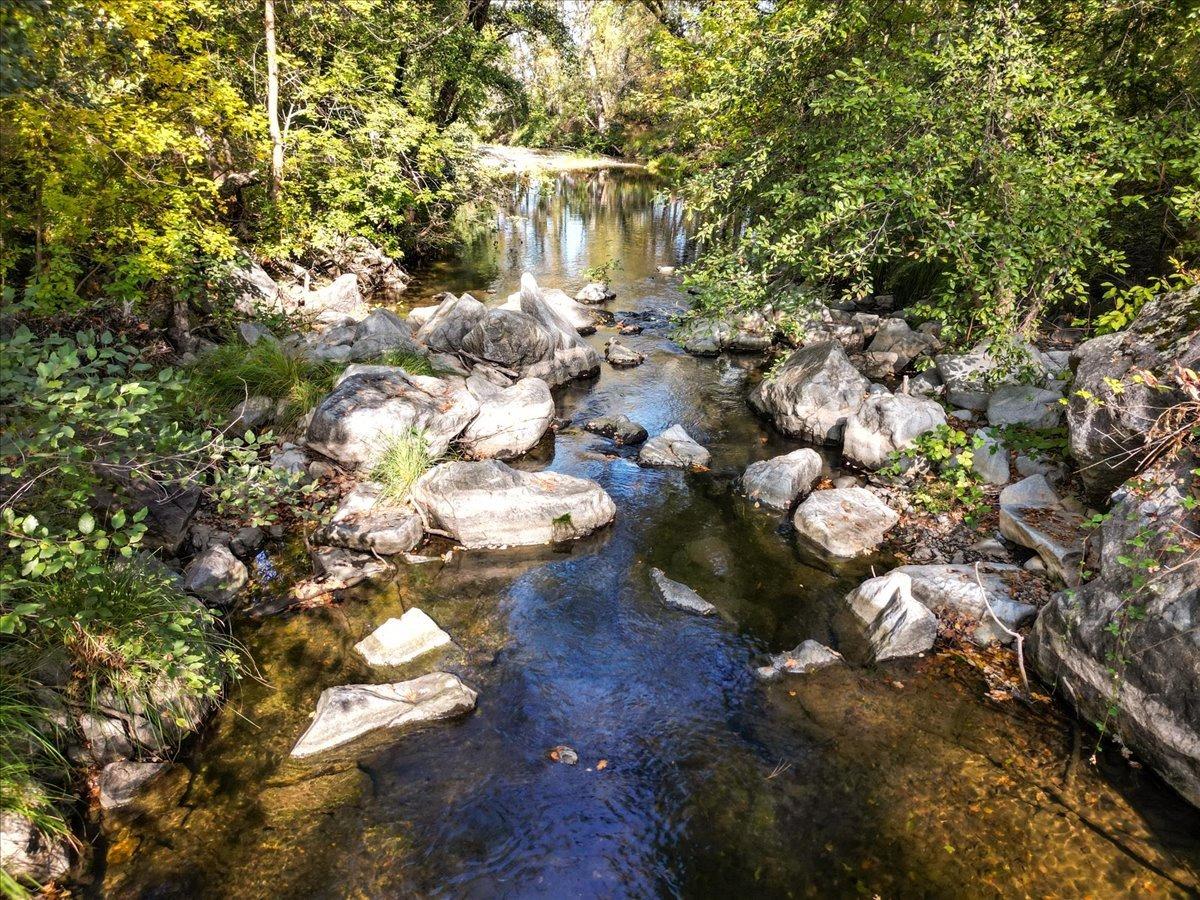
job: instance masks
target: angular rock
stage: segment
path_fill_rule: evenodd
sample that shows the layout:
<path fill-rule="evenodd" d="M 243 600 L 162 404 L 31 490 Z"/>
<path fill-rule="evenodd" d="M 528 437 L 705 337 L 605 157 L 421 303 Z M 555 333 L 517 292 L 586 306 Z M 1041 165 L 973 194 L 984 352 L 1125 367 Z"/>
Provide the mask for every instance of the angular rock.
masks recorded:
<path fill-rule="evenodd" d="M 311 554 L 316 574 L 330 584 L 337 584 L 339 589 L 349 588 L 368 580 L 389 574 L 392 570 L 388 563 L 370 553 L 352 551 L 344 548 L 317 548 Z"/>
<path fill-rule="evenodd" d="M 273 342 L 277 340 L 274 336 L 268 329 L 253 322 L 247 321 L 243 321 L 238 324 L 238 333 L 247 346 L 253 346 L 261 340 Z"/>
<path fill-rule="evenodd" d="M 439 457 L 479 412 L 479 404 L 460 380 L 411 375 L 399 368 L 379 366 L 347 376 L 314 410 L 307 432 L 307 443 L 312 448 L 348 467 L 371 467 L 386 449 L 388 441 L 417 432 L 425 437 L 431 457 Z"/>
<path fill-rule="evenodd" d="M 600 371 L 600 357 L 592 347 L 582 340 L 572 324 L 555 310 L 544 298 L 543 293 L 532 275 L 527 272 L 522 275 L 520 309 L 556 337 L 555 350 L 552 358 L 534 365 L 522 373 L 527 376 L 542 378 L 554 387 L 576 378 L 592 377 Z"/>
<path fill-rule="evenodd" d="M 1066 508 L 1043 475 L 1034 475 L 1007 487 L 1000 494 L 999 524 L 1002 535 L 1015 543 L 1037 552 L 1051 573 L 1068 586 L 1078 585 L 1084 539 L 1083 516 Z"/>
<path fill-rule="evenodd" d="M 611 291 L 605 282 L 591 282 L 585 286 L 576 294 L 575 299 L 581 303 L 592 304 L 602 304 L 615 299 L 615 293 Z"/>
<path fill-rule="evenodd" d="M 1075 377 L 1067 412 L 1069 447 L 1090 502 L 1103 506 L 1112 490 L 1132 476 L 1141 460 L 1148 433 L 1163 411 L 1182 402 L 1183 394 L 1166 378 L 1176 362 L 1185 368 L 1200 369 L 1200 285 L 1181 291 L 1159 295 L 1148 301 L 1126 331 L 1095 338 L 1077 346 L 1072 356 Z M 1136 371 L 1151 371 L 1164 385 L 1160 389 L 1134 377 Z"/>
<path fill-rule="evenodd" d="M 357 276 L 349 273 L 338 277 L 331 283 L 317 290 L 306 292 L 301 301 L 305 312 L 315 315 L 317 321 L 323 323 L 335 322 L 348 317 L 357 321 L 366 317 L 370 311 L 359 289 Z"/>
<path fill-rule="evenodd" d="M 522 455 L 540 442 L 554 416 L 554 402 L 548 385 L 539 378 L 524 378 L 509 387 L 503 388 L 497 386 L 481 375 L 472 375 L 466 382 L 467 388 L 479 404 L 479 412 L 460 436 L 459 443 L 469 457 L 480 459 L 488 458 L 509 459 Z"/>
<path fill-rule="evenodd" d="M 456 353 L 463 347 L 464 339 L 484 318 L 488 311 L 484 304 L 467 294 L 457 298 L 452 294 L 446 296 L 417 332 L 416 339 L 434 352 Z"/>
<path fill-rule="evenodd" d="M 4 873 L 12 878 L 28 880 L 40 884 L 47 884 L 65 876 L 71 868 L 67 842 L 61 838 L 45 834 L 29 819 L 13 811 L 0 811 L 0 859 L 3 863 Z"/>
<path fill-rule="evenodd" d="M 617 445 L 636 445 L 646 440 L 648 436 L 646 429 L 623 415 L 615 415 L 592 420 L 586 423 L 584 427 L 587 431 L 612 439 Z"/>
<path fill-rule="evenodd" d="M 1013 600 L 1011 583 L 1017 579 L 1018 567 L 999 563 L 980 563 L 979 580 L 984 585 L 981 593 L 973 565 L 911 565 L 898 567 L 892 572 L 906 574 L 911 580 L 911 590 L 914 598 L 927 608 L 937 613 L 946 613 L 971 619 L 978 623 L 972 634 L 974 641 L 982 645 L 995 641 L 1006 644 L 1014 640 L 997 626 L 987 608 L 989 602 L 997 618 L 1009 629 L 1016 630 L 1033 621 L 1038 610 L 1032 605 Z"/>
<path fill-rule="evenodd" d="M 209 547 L 194 558 L 184 570 L 184 588 L 210 605 L 229 609 L 239 592 L 249 581 L 248 573 L 243 563 L 234 556 L 227 546 L 217 544 Z"/>
<path fill-rule="evenodd" d="M 406 317 L 406 322 L 415 334 L 433 317 L 439 307 L 438 303 L 426 306 L 414 307 L 410 309 Z"/>
<path fill-rule="evenodd" d="M 1109 517 L 1087 539 L 1086 568 L 1095 574 L 1076 591 L 1057 593 L 1039 614 L 1033 633 L 1032 656 L 1041 674 L 1091 721 L 1107 721 L 1111 732 L 1194 805 L 1200 806 L 1200 563 L 1195 536 L 1200 533 L 1200 509 L 1190 500 L 1200 494 L 1200 479 L 1195 475 L 1200 459 L 1186 450 L 1175 462 L 1156 465 L 1117 491 Z M 1162 569 L 1148 573 L 1136 561 L 1152 558 L 1164 562 Z M 1112 674 L 1113 660 L 1120 660 L 1116 685 Z M 1144 586 L 1135 585 L 1134 578 L 1146 578 Z"/>
<path fill-rule="evenodd" d="M 998 486 L 1006 485 L 1010 478 L 1010 455 L 1007 448 L 991 429 L 978 429 L 973 435 L 981 441 L 980 446 L 972 448 L 972 470 L 986 483 Z"/>
<path fill-rule="evenodd" d="M 1060 391 L 1021 385 L 1003 385 L 992 394 L 987 405 L 987 415 L 990 425 L 1023 425 L 1036 429 L 1053 429 L 1062 423 L 1063 417 L 1062 395 Z"/>
<path fill-rule="evenodd" d="M 383 309 L 375 309 L 355 327 L 353 342 L 351 346 L 351 359 L 357 361 L 375 359 L 389 352 L 403 352 L 421 356 L 425 356 L 428 352 L 424 346 L 415 340 L 410 327 L 392 311 Z"/>
<path fill-rule="evenodd" d="M 682 425 L 676 424 L 644 443 L 639 451 L 638 462 L 644 466 L 689 468 L 694 467 L 707 467 L 712 455 L 688 435 Z"/>
<path fill-rule="evenodd" d="M 1009 364 L 1010 371 L 1002 378 L 999 373 L 1000 365 L 992 351 L 990 341 L 981 342 L 967 354 L 944 354 L 934 357 L 938 371 L 946 386 L 948 401 L 952 406 L 981 411 L 987 408 L 994 386 L 1006 379 L 1015 382 L 1017 373 L 1024 375 L 1026 380 L 1037 381 L 1046 377 L 1048 368 L 1044 355 L 1026 341 L 1017 339 L 1004 356 L 1018 355 L 1022 358 L 1014 364 Z"/>
<path fill-rule="evenodd" d="M 809 639 L 804 641 L 791 651 L 774 655 L 769 665 L 758 668 L 757 673 L 762 680 L 773 680 L 782 675 L 806 674 L 826 667 L 844 662 L 841 654 L 814 640 Z"/>
<path fill-rule="evenodd" d="M 937 337 L 912 330 L 904 319 L 886 319 L 880 323 L 865 355 L 868 366 L 867 374 L 881 378 L 894 377 L 907 367 L 921 354 L 934 352 L 942 346 Z"/>
<path fill-rule="evenodd" d="M 595 481 L 549 472 L 517 471 L 500 462 L 491 460 L 480 462 L 445 462 L 433 468 L 417 481 L 410 494 L 430 530 L 447 535 L 469 549 L 489 547 L 545 544 L 583 537 L 613 520 L 617 509 L 608 494 Z"/>
<path fill-rule="evenodd" d="M 274 415 L 275 403 L 269 397 L 261 396 L 251 396 L 236 405 L 231 412 L 229 430 L 233 435 L 241 435 L 248 431 L 257 430 L 270 422 Z"/>
<path fill-rule="evenodd" d="M 824 462 L 817 452 L 808 447 L 749 465 L 742 477 L 742 488 L 751 500 L 781 510 L 789 510 L 798 498 L 809 491 L 820 475 Z"/>
<path fill-rule="evenodd" d="M 605 356 L 609 363 L 615 367 L 635 367 L 641 365 L 645 360 L 645 356 L 621 343 L 614 337 L 605 343 Z"/>
<path fill-rule="evenodd" d="M 390 502 L 383 497 L 383 486 L 375 482 L 361 482 L 343 498 L 329 525 L 318 530 L 314 535 L 315 542 L 363 552 L 388 556 L 411 551 L 420 543 L 424 532 L 422 519 L 410 505 Z"/>
<path fill-rule="evenodd" d="M 660 569 L 651 568 L 651 576 L 659 596 L 666 605 L 688 612 L 704 616 L 714 615 L 718 611 L 715 606 L 702 598 L 693 590 L 685 585 L 667 578 Z"/>
<path fill-rule="evenodd" d="M 423 611 L 415 607 L 408 610 L 399 618 L 390 618 L 367 637 L 355 645 L 354 649 L 372 666 L 401 666 L 421 656 L 450 644 L 452 639 Z"/>
<path fill-rule="evenodd" d="M 686 352 L 700 356 L 715 356 L 719 354 L 732 334 L 732 330 L 726 322 L 718 320 L 695 318 L 686 323 L 674 334 L 673 338 Z"/>
<path fill-rule="evenodd" d="M 946 414 L 942 407 L 935 401 L 903 394 L 877 394 L 866 398 L 857 411 L 850 415 L 845 424 L 843 440 L 843 454 L 867 468 L 875 469 L 885 464 L 892 453 L 911 447 L 917 437 L 946 423 Z"/>
<path fill-rule="evenodd" d="M 137 795 L 147 783 L 168 767 L 167 763 L 145 763 L 129 761 L 120 761 L 107 764 L 101 772 L 99 779 L 99 799 L 101 807 L 106 810 L 121 807 L 134 801 Z"/>
<path fill-rule="evenodd" d="M 348 685 L 329 688 L 322 692 L 313 720 L 291 751 L 291 757 L 304 758 L 343 745 L 369 732 L 384 728 L 391 729 L 455 717 L 468 713 L 474 708 L 477 694 L 452 674 L 436 672 L 403 682 L 375 685 Z"/>
<path fill-rule="evenodd" d="M 240 558 L 249 557 L 262 547 L 265 541 L 265 534 L 263 528 L 259 526 L 245 526 L 237 530 L 231 539 L 229 545 L 231 551 Z"/>
<path fill-rule="evenodd" d="M 536 364 L 553 360 L 558 344 L 555 334 L 543 326 L 531 316 L 519 310 L 505 309 L 490 309 L 464 338 L 461 344 L 462 351 L 479 360 L 493 363 L 514 371 L 522 371 Z"/>
<path fill-rule="evenodd" d="M 905 574 L 894 571 L 886 575 L 867 580 L 846 596 L 846 603 L 866 639 L 870 661 L 917 655 L 932 649 L 937 633 L 937 620 L 933 613 L 913 597 L 911 579 Z"/>
<path fill-rule="evenodd" d="M 885 535 L 899 520 L 898 514 L 872 493 L 863 488 L 851 487 L 817 491 L 809 495 L 797 508 L 793 516 L 793 524 L 799 534 L 832 556 L 847 558 L 874 552 L 883 541 Z"/>
<path fill-rule="evenodd" d="M 542 289 L 542 298 L 559 316 L 575 328 L 578 334 L 583 335 L 592 334 L 597 330 L 597 326 L 605 321 L 607 314 L 577 302 L 562 290 L 556 289 Z M 510 295 L 502 308 L 513 309 L 521 312 L 521 293 L 517 292 Z"/>
<path fill-rule="evenodd" d="M 310 459 L 307 453 L 301 448 L 294 444 L 284 444 L 279 451 L 274 452 L 270 459 L 270 465 L 274 469 L 295 474 L 301 474 L 307 471 Z"/>
<path fill-rule="evenodd" d="M 749 403 L 760 414 L 769 418 L 784 433 L 817 443 L 836 443 L 841 440 L 846 420 L 862 406 L 869 383 L 850 363 L 841 347 L 832 341 L 809 346 L 794 352 L 773 378 L 763 380 L 750 394 Z"/>

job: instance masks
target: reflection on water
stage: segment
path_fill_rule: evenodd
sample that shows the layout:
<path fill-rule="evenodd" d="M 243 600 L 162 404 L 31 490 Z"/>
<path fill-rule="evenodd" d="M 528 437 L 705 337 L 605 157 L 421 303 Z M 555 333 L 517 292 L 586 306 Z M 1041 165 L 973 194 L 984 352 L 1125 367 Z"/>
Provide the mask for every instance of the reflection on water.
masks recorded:
<path fill-rule="evenodd" d="M 679 421 L 714 453 L 711 473 L 640 469 L 629 452 L 575 428 L 557 435 L 552 455 L 521 463 L 597 479 L 616 500 L 615 525 L 569 547 L 454 554 L 450 561 L 406 568 L 393 583 L 364 591 L 339 607 L 242 625 L 241 635 L 262 669 L 263 681 L 244 684 L 176 776 L 161 782 L 143 809 L 113 817 L 104 889 L 113 896 L 789 896 L 1188 895 L 1200 885 L 1200 816 L 1148 774 L 1115 759 L 1074 759 L 1071 724 L 1058 712 L 992 702 L 978 676 L 950 654 L 873 668 L 837 668 L 763 687 L 749 673 L 761 656 L 813 637 L 828 643 L 837 602 L 872 562 L 833 571 L 804 564 L 779 516 L 749 506 L 733 487 L 745 464 L 795 447 L 750 417 L 744 398 L 757 373 L 746 358 L 693 359 L 671 345 L 661 320 L 628 342 L 649 359 L 634 371 L 605 368 L 599 381 L 561 391 L 558 412 L 578 423 L 601 413 L 623 412 L 653 432 Z M 490 240 L 427 274 L 415 292 L 511 290 L 526 268 L 548 284 L 576 288 L 584 269 L 617 258 L 615 310 L 661 312 L 683 304 L 676 286 L 656 271 L 681 259 L 687 235 L 679 208 L 636 179 L 576 176 L 522 190 Z M 480 690 L 479 709 L 461 722 L 373 738 L 301 765 L 286 756 L 325 686 L 411 677 L 437 663 Z M 415 605 L 429 613 L 460 646 L 397 671 L 370 671 L 350 648 L 385 619 Z M 664 608 L 648 586 L 652 565 L 693 586 L 721 609 L 721 616 L 703 620 Z M 561 743 L 578 749 L 575 768 L 549 762 L 546 750 Z"/>

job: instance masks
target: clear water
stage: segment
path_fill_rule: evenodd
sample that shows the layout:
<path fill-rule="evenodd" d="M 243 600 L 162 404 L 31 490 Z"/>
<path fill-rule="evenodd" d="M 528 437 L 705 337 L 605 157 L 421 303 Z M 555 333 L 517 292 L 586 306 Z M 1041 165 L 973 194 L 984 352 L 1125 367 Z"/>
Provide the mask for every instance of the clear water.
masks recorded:
<path fill-rule="evenodd" d="M 757 373 L 750 358 L 688 358 L 667 339 L 666 316 L 685 300 L 656 266 L 678 264 L 686 250 L 687 226 L 678 206 L 636 178 L 590 175 L 521 187 L 492 232 L 426 274 L 413 292 L 416 304 L 440 290 L 508 293 L 527 269 L 549 286 L 577 287 L 584 269 L 616 258 L 614 310 L 643 315 L 647 331 L 623 340 L 647 354 L 647 364 L 570 388 L 559 396 L 560 414 L 579 423 L 601 413 L 625 413 L 654 432 L 678 421 L 714 452 L 709 474 L 643 469 L 604 440 L 572 428 L 521 464 L 598 479 L 619 506 L 615 525 L 570 547 L 455 554 L 450 562 L 405 568 L 393 583 L 361 592 L 341 605 L 239 626 L 262 677 L 243 685 L 174 775 L 160 782 L 142 808 L 111 817 L 100 893 L 134 897 L 636 896 L 1049 896 L 1194 895 L 1200 884 L 1200 815 L 1149 774 L 1107 752 L 1091 765 L 1092 737 L 1073 755 L 1073 726 L 1061 710 L 990 701 L 982 678 L 950 652 L 877 668 L 841 667 L 763 687 L 750 674 L 763 655 L 809 638 L 832 642 L 830 620 L 839 600 L 879 559 L 834 572 L 804 562 L 776 514 L 751 508 L 732 488 L 746 463 L 794 448 L 751 417 L 744 398 Z M 377 736 L 314 761 L 294 762 L 286 756 L 325 686 L 411 677 L 436 665 L 458 673 L 481 692 L 477 711 L 460 722 Z M 397 671 L 372 671 L 353 655 L 351 646 L 387 618 L 415 604 L 439 622 L 462 648 Z M 690 585 L 720 608 L 721 617 L 704 620 L 666 609 L 649 589 L 651 565 Z M 554 763 L 546 753 L 560 743 L 579 751 L 576 767 Z"/>

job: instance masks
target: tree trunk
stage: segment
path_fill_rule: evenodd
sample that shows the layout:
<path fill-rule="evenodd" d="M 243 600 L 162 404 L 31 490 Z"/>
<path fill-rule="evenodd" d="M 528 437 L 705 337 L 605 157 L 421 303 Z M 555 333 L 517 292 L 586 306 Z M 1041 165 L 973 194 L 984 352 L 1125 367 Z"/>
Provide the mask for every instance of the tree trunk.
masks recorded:
<path fill-rule="evenodd" d="M 277 198 L 281 187 L 284 156 L 284 148 L 279 117 L 279 82 L 275 30 L 275 0 L 265 0 L 265 13 L 264 17 L 267 63 L 267 109 L 272 146 L 270 192 L 272 200 Z"/>

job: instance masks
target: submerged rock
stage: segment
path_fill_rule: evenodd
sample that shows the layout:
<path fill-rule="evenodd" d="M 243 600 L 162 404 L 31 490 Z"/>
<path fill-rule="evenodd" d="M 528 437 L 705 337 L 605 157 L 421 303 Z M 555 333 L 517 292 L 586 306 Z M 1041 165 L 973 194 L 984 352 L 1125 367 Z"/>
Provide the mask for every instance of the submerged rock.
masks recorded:
<path fill-rule="evenodd" d="M 450 644 L 452 639 L 428 615 L 418 608 L 410 608 L 399 618 L 390 618 L 353 647 L 369 664 L 376 666 L 400 666 L 428 653 Z"/>
<path fill-rule="evenodd" d="M 479 403 L 479 412 L 460 436 L 459 443 L 470 457 L 478 459 L 490 458 L 512 459 L 525 453 L 539 443 L 554 417 L 554 402 L 548 385 L 539 378 L 524 378 L 508 387 L 499 387 L 481 375 L 472 375 L 466 382 L 467 388 Z"/>
<path fill-rule="evenodd" d="M 769 665 L 761 667 L 755 671 L 761 680 L 773 680 L 785 674 L 804 674 L 844 662 L 843 655 L 812 639 L 804 641 L 793 650 L 788 652 L 774 655 Z"/>
<path fill-rule="evenodd" d="M 318 576 L 339 589 L 349 588 L 370 579 L 380 577 L 391 572 L 393 568 L 389 564 L 371 553 L 358 552 L 342 548 L 319 548 L 311 552 L 315 570 Z"/>
<path fill-rule="evenodd" d="M 929 650 L 933 646 L 937 633 L 937 619 L 930 611 L 913 597 L 911 580 L 907 574 L 893 571 L 887 575 L 867 580 L 846 596 L 846 604 L 861 628 L 867 644 L 870 660 L 877 661 L 919 654 Z"/>
<path fill-rule="evenodd" d="M 615 415 L 592 420 L 586 423 L 584 427 L 587 431 L 612 439 L 617 445 L 636 445 L 646 440 L 648 436 L 646 429 L 623 415 Z"/>
<path fill-rule="evenodd" d="M 168 767 L 167 763 L 145 763 L 129 761 L 118 761 L 107 764 L 101 772 L 99 779 L 99 801 L 102 808 L 107 810 L 116 808 L 132 803 L 145 785 Z"/>
<path fill-rule="evenodd" d="M 340 746 L 374 730 L 385 728 L 390 729 L 459 716 L 472 711 L 478 694 L 450 673 L 436 672 L 403 682 L 375 685 L 348 685 L 329 688 L 322 692 L 313 720 L 291 751 L 291 757 L 303 758 Z"/>
<path fill-rule="evenodd" d="M 315 542 L 364 552 L 391 555 L 410 551 L 420 543 L 424 530 L 421 518 L 410 505 L 391 502 L 384 498 L 382 485 L 375 482 L 361 482 L 343 498 L 329 525 L 318 530 L 314 536 Z"/>
<path fill-rule="evenodd" d="M 858 410 L 846 420 L 843 443 L 845 456 L 868 468 L 875 469 L 885 464 L 892 453 L 911 447 L 918 436 L 946 424 L 946 413 L 936 401 L 908 395 L 884 393 L 867 397 Z"/>
<path fill-rule="evenodd" d="M 979 588 L 974 565 L 908 565 L 892 570 L 910 577 L 913 597 L 932 611 L 966 617 L 979 622 L 972 635 L 977 644 L 985 644 L 995 641 L 1005 644 L 1011 643 L 1013 639 L 997 626 L 988 611 L 988 602 L 1002 624 L 1012 630 L 1017 630 L 1032 621 L 1037 611 L 1035 607 L 1012 599 L 1010 582 L 1016 579 L 1019 570 L 1016 566 L 997 563 L 984 563 L 979 566 L 979 580 L 983 585 L 983 592 Z"/>
<path fill-rule="evenodd" d="M 468 548 L 545 544 L 579 538 L 611 522 L 617 510 L 609 495 L 594 481 L 551 472 L 528 472 L 515 470 L 500 462 L 492 460 L 480 462 L 447 462 L 434 467 L 417 481 L 410 494 L 430 529 L 449 536 Z"/>
<path fill-rule="evenodd" d="M 640 465 L 658 467 L 705 467 L 709 462 L 712 454 L 689 436 L 682 425 L 676 424 L 646 442 L 639 452 L 638 460 Z"/>
<path fill-rule="evenodd" d="M 788 510 L 800 496 L 808 492 L 819 477 L 823 466 L 822 457 L 816 452 L 808 447 L 769 459 L 749 465 L 742 478 L 742 488 L 750 499 L 778 509 Z"/>
<path fill-rule="evenodd" d="M 685 585 L 667 578 L 660 569 L 651 568 L 651 576 L 659 596 L 666 605 L 688 612 L 704 616 L 714 615 L 717 611 L 716 607 L 701 597 L 693 590 Z"/>
<path fill-rule="evenodd" d="M 870 553 L 878 548 L 887 532 L 900 520 L 898 514 L 872 493 L 859 486 L 817 491 L 809 495 L 797 508 L 793 516 L 793 524 L 799 534 L 832 556 L 847 558 Z"/>
<path fill-rule="evenodd" d="M 755 410 L 768 418 L 784 433 L 817 443 L 835 443 L 840 442 L 847 419 L 861 407 L 870 383 L 850 363 L 840 345 L 834 342 L 823 342 L 795 351 L 773 378 L 765 379 L 751 392 L 749 400 Z"/>
<path fill-rule="evenodd" d="M 1066 508 L 1044 476 L 1034 475 L 1007 487 L 1000 494 L 999 524 L 1002 535 L 1015 543 L 1037 552 L 1049 571 L 1070 587 L 1077 584 L 1084 540 L 1083 515 Z"/>
<path fill-rule="evenodd" d="M 249 577 L 245 565 L 233 555 L 229 548 L 222 544 L 211 545 L 195 557 L 184 570 L 184 589 L 211 605 L 226 609 L 231 606 L 239 591 L 248 583 Z"/>

